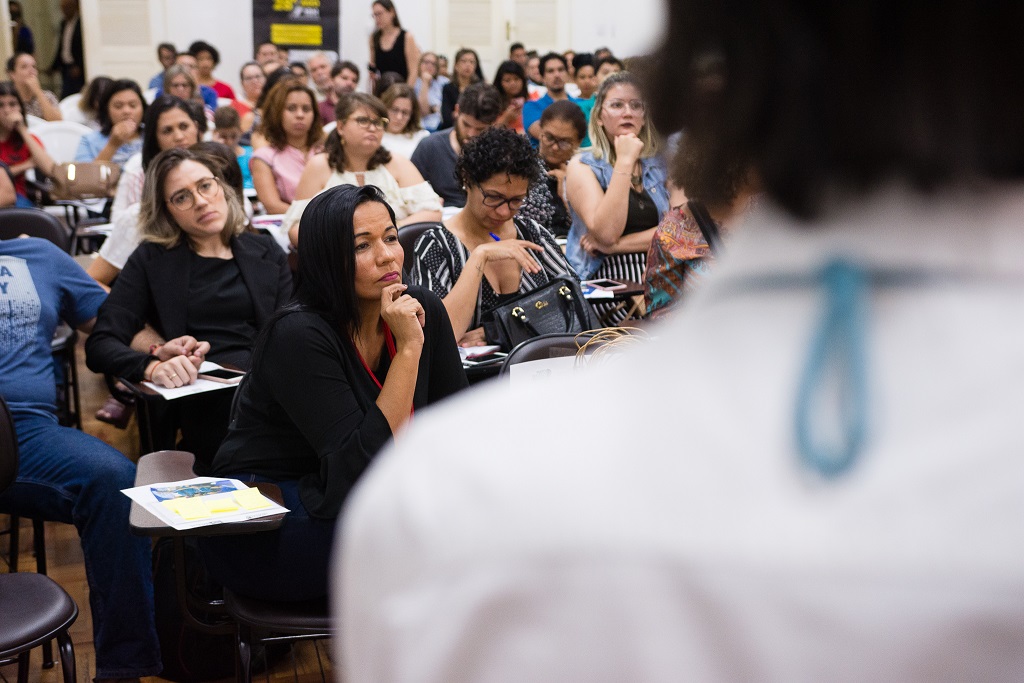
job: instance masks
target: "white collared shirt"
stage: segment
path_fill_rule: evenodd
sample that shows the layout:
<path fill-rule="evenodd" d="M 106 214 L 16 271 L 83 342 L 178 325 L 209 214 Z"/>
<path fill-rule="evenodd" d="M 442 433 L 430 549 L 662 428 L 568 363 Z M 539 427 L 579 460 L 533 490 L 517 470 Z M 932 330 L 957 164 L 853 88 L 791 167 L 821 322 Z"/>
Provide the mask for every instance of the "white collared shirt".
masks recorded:
<path fill-rule="evenodd" d="M 894 189 L 805 225 L 766 204 L 737 232 L 703 288 L 643 347 L 567 380 L 512 386 L 496 382 L 418 416 L 367 474 L 344 512 L 334 586 L 346 681 L 449 681 L 1014 680 L 1024 673 L 1024 190 L 1018 186 L 986 195 L 924 198 Z M 772 273 L 809 274 L 839 254 L 869 267 L 934 272 L 938 279 L 871 290 L 867 330 L 868 426 L 866 447 L 850 473 L 830 483 L 799 465 L 793 426 L 798 381 L 821 316 L 822 291 L 814 287 L 760 288 L 749 278 Z"/>

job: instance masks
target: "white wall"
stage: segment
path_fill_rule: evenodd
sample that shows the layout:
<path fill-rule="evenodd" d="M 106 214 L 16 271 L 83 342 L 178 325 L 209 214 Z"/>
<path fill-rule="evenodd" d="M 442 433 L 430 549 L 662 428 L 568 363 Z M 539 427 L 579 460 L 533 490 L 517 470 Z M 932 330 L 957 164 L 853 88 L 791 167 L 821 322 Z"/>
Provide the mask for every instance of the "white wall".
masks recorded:
<path fill-rule="evenodd" d="M 113 76 L 133 77 L 144 84 L 160 69 L 154 48 L 159 42 L 170 41 L 183 50 L 194 40 L 203 39 L 215 45 L 221 53 L 221 63 L 216 72 L 216 77 L 239 89 L 238 72 L 241 64 L 251 59 L 253 50 L 251 3 L 220 0 L 146 0 L 150 15 L 150 35 L 140 26 L 140 38 L 150 44 L 139 51 L 128 63 L 120 62 Z M 629 12 L 623 11 L 623 0 L 571 0 L 570 42 L 562 48 L 589 51 L 606 44 L 621 58 L 641 53 L 656 45 L 665 22 L 663 0 L 629 0 Z M 370 0 L 340 0 L 340 30 L 341 56 L 358 64 L 366 78 L 365 67 L 369 59 L 368 39 L 373 30 Z M 435 49 L 436 21 L 444 21 L 446 0 L 397 0 L 396 5 L 403 26 L 413 33 L 422 49 Z M 87 23 L 91 14 L 90 6 L 118 0 L 83 0 L 83 17 Z M 87 33 L 100 38 L 100 31 L 87 27 Z M 490 27 L 481 27 L 482 32 L 490 31 Z M 104 72 L 93 69 L 92 74 Z"/>

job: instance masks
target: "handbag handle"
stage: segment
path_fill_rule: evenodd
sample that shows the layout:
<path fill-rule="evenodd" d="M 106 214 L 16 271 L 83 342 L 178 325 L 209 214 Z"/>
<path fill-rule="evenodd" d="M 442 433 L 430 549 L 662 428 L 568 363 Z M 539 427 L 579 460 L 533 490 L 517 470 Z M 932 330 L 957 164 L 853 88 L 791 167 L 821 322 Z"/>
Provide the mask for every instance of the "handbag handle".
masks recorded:
<path fill-rule="evenodd" d="M 572 324 L 575 317 L 575 300 L 569 287 L 563 284 L 559 288 L 557 294 L 566 301 L 568 305 L 563 313 L 565 320 L 565 332 L 572 331 Z M 525 310 L 522 306 L 515 306 L 511 312 L 512 318 L 521 324 L 531 335 L 536 336 L 541 334 L 532 324 Z"/>

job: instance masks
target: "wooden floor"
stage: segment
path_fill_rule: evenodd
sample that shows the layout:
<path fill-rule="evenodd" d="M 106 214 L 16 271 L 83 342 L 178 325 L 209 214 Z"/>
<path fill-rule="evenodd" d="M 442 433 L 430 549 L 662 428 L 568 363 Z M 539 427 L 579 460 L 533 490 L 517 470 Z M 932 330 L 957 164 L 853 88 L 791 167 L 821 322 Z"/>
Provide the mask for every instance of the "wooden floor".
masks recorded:
<path fill-rule="evenodd" d="M 76 531 L 70 524 L 46 523 L 47 574 L 61 585 L 74 599 L 81 613 L 71 630 L 75 650 L 78 682 L 90 683 L 95 675 L 94 652 L 92 640 L 92 626 L 83 559 Z M 134 460 L 139 458 L 138 435 L 134 419 L 127 430 L 120 430 L 94 419 L 93 415 L 106 399 L 107 390 L 102 378 L 90 372 L 84 365 L 81 341 L 77 352 L 84 430 L 114 446 Z M 305 683 L 331 679 L 330 640 L 315 642 L 300 642 L 295 645 L 293 657 L 285 659 L 266 674 L 256 677 L 256 681 L 287 680 Z M 60 683 L 62 679 L 59 662 L 52 669 L 42 669 L 41 649 L 33 650 L 28 683 Z M 35 560 L 31 549 L 32 531 L 30 521 L 22 520 L 19 567 L 20 571 L 35 571 Z M 10 665 L 0 668 L 0 679 L 13 683 L 17 678 L 17 666 Z M 5 537 L 0 543 L 0 571 L 7 571 L 7 547 Z M 8 527 L 6 515 L 0 515 L 0 530 Z M 151 683 L 165 680 L 156 676 L 142 679 Z M 5 618 L 0 614 L 0 629 Z"/>

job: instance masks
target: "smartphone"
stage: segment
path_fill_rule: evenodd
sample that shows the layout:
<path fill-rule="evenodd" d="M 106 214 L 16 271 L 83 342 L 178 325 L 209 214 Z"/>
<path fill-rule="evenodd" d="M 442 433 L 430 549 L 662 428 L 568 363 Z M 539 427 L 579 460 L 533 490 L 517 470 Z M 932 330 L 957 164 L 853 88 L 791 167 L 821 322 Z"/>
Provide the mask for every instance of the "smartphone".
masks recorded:
<path fill-rule="evenodd" d="M 206 372 L 199 373 L 198 377 L 212 381 L 228 384 L 234 384 L 240 382 L 246 373 L 241 371 L 231 370 L 223 368 L 212 369 Z"/>
<path fill-rule="evenodd" d="M 584 285 L 589 285 L 596 288 L 612 291 L 624 289 L 627 287 L 624 283 L 608 279 L 597 279 L 595 280 L 589 280 L 581 282 Z"/>
<path fill-rule="evenodd" d="M 488 354 L 475 357 L 471 360 L 466 360 L 462 363 L 464 368 L 493 364 L 503 360 L 508 354 L 500 351 Z"/>

